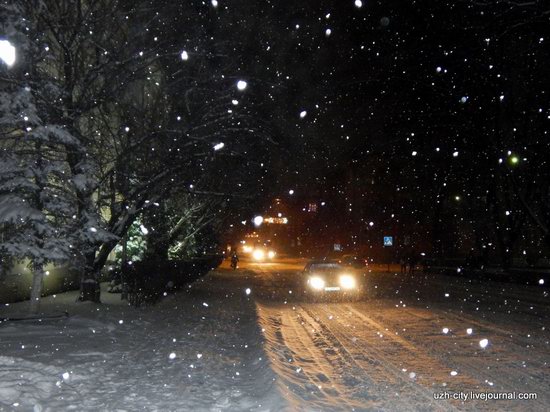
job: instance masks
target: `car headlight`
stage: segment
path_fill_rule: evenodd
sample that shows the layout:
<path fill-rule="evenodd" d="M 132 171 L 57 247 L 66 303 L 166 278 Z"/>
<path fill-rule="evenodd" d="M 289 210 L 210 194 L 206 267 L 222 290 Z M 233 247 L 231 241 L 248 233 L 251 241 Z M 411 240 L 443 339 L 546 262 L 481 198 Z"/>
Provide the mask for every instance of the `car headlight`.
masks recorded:
<path fill-rule="evenodd" d="M 339 280 L 340 286 L 344 289 L 352 289 L 356 287 L 356 282 L 355 278 L 351 275 L 347 274 L 341 274 Z"/>
<path fill-rule="evenodd" d="M 253 258 L 256 260 L 260 261 L 264 259 L 265 257 L 265 253 L 263 250 L 259 249 L 255 249 L 252 254 Z"/>
<path fill-rule="evenodd" d="M 312 277 L 309 279 L 309 283 L 312 288 L 317 290 L 321 290 L 324 289 L 325 285 L 325 281 L 321 278 L 319 277 Z"/>
<path fill-rule="evenodd" d="M 270 250 L 267 255 L 269 259 L 273 259 L 275 256 L 276 255 L 274 251 Z"/>

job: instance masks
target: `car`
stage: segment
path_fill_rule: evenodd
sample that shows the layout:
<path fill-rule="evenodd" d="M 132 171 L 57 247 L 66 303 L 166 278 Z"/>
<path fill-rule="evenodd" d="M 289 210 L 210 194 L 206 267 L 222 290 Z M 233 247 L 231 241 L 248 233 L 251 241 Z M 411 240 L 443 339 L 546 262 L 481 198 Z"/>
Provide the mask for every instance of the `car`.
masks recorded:
<path fill-rule="evenodd" d="M 360 296 L 363 288 L 362 279 L 352 270 L 348 267 L 343 265 L 336 260 L 312 260 L 307 263 L 303 271 L 306 282 L 306 293 L 311 296 L 336 296 L 352 298 L 356 298 Z"/>
<path fill-rule="evenodd" d="M 253 261 L 260 262 L 266 262 L 274 260 L 276 256 L 276 252 L 272 249 L 265 246 L 259 245 L 255 246 L 247 245 L 243 245 L 242 250 L 243 254 L 250 256 Z"/>

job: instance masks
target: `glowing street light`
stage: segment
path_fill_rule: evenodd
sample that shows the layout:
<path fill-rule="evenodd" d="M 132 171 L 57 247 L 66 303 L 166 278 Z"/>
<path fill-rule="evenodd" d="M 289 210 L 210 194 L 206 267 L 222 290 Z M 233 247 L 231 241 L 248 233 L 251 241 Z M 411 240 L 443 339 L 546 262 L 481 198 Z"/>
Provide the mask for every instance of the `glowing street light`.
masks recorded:
<path fill-rule="evenodd" d="M 259 216 L 255 216 L 253 220 L 254 225 L 258 227 L 259 226 L 263 223 L 264 219 L 263 217 L 258 215 Z"/>
<path fill-rule="evenodd" d="M 16 50 L 14 46 L 7 40 L 0 40 L 0 60 L 1 60 L 9 67 L 10 67 L 15 63 L 16 59 Z"/>
<path fill-rule="evenodd" d="M 518 164 L 520 160 L 518 156 L 514 154 L 509 157 L 508 160 L 510 164 L 510 165 L 514 166 Z"/>

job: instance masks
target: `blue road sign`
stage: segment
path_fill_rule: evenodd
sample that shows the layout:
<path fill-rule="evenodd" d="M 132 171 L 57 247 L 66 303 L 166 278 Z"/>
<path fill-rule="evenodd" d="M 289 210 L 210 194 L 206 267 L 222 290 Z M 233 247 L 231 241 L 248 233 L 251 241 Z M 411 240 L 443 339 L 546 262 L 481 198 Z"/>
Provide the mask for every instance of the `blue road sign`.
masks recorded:
<path fill-rule="evenodd" d="M 393 237 L 391 236 L 384 236 L 384 246 L 393 246 Z"/>

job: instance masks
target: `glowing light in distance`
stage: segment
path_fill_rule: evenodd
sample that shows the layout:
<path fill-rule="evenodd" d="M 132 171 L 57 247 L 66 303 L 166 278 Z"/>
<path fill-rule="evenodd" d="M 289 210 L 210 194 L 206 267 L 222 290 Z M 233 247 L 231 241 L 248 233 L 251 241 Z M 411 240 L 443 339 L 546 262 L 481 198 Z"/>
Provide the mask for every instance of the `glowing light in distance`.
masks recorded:
<path fill-rule="evenodd" d="M 259 226 L 263 223 L 264 219 L 262 216 L 255 216 L 253 220 L 253 222 L 255 226 Z"/>
<path fill-rule="evenodd" d="M 253 252 L 252 256 L 255 260 L 260 261 L 264 259 L 265 259 L 265 253 L 263 250 L 259 249 L 255 249 Z"/>
<path fill-rule="evenodd" d="M 0 40 L 0 60 L 2 60 L 7 66 L 11 66 L 15 63 L 16 59 L 16 50 L 14 46 L 7 40 Z"/>
<path fill-rule="evenodd" d="M 185 51 L 182 51 L 180 56 L 183 61 L 187 61 L 189 58 L 188 52 L 184 50 Z"/>
<path fill-rule="evenodd" d="M 267 255 L 269 259 L 273 259 L 275 257 L 276 253 L 274 251 L 270 250 Z"/>

